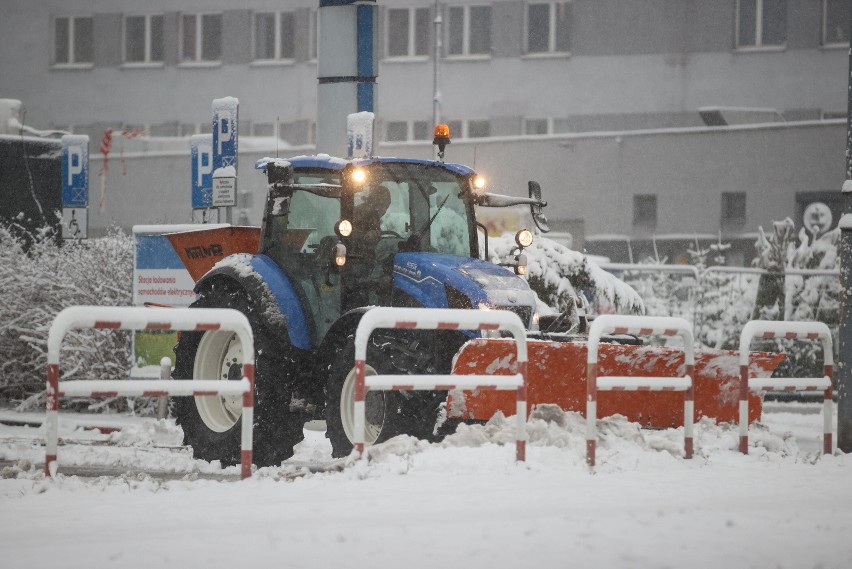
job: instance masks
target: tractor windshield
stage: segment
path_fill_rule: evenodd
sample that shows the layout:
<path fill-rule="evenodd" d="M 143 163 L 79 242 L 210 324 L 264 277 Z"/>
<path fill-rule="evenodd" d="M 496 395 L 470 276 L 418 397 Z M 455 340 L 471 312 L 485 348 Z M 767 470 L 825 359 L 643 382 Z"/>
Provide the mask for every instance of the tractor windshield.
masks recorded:
<path fill-rule="evenodd" d="M 465 179 L 443 168 L 429 163 L 374 163 L 369 169 L 366 184 L 355 196 L 355 211 L 371 200 L 373 195 L 379 192 L 389 194 L 390 203 L 380 220 L 382 234 L 404 240 L 399 247 L 407 247 L 413 250 L 432 251 L 472 257 L 469 205 L 465 199 L 462 185 L 467 183 Z"/>
<path fill-rule="evenodd" d="M 300 255 L 314 255 L 318 253 L 330 251 L 336 241 L 334 226 L 340 215 L 340 201 L 301 190 L 283 190 L 270 195 L 265 217 L 266 233 L 263 242 L 263 252 L 269 255 L 281 264 L 285 258 L 296 258 Z M 319 174 L 303 174 L 296 175 L 296 183 L 305 184 L 334 184 L 339 183 L 338 177 Z"/>

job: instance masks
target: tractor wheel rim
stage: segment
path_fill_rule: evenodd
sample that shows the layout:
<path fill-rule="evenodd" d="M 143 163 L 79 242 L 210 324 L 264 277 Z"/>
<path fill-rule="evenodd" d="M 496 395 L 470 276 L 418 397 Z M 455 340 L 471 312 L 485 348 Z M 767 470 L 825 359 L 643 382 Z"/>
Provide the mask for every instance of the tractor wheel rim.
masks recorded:
<path fill-rule="evenodd" d="M 200 342 L 196 353 L 193 376 L 194 379 L 216 379 L 224 381 L 241 378 L 242 347 L 236 335 L 231 332 L 215 331 L 205 333 Z M 230 430 L 238 421 L 242 412 L 242 395 L 214 396 L 198 396 L 194 398 L 199 415 L 206 426 L 216 432 L 224 432 Z"/>
<path fill-rule="evenodd" d="M 368 391 L 365 397 L 365 418 L 364 441 L 366 445 L 373 445 L 381 433 L 384 420 L 384 392 L 379 391 L 373 392 Z M 341 389 L 340 410 L 340 417 L 344 431 L 349 441 L 354 444 L 355 436 L 354 390 L 355 384 L 355 372 L 354 367 L 347 376 Z M 375 369 L 368 365 L 365 368 L 365 376 L 378 375 Z"/>

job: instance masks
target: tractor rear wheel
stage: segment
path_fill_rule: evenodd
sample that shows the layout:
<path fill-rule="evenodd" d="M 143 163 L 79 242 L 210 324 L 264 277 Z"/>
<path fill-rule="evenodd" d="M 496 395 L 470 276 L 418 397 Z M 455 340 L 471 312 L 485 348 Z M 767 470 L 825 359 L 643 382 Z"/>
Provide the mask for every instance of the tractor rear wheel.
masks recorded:
<path fill-rule="evenodd" d="M 293 364 L 287 339 L 271 335 L 243 289 L 230 283 L 217 281 L 191 307 L 232 308 L 245 314 L 251 325 L 255 343 L 255 408 L 253 432 L 253 462 L 258 466 L 275 466 L 293 455 L 293 446 L 303 439 L 304 417 L 289 410 Z M 194 457 L 208 461 L 219 460 L 225 466 L 240 462 L 242 397 L 201 396 L 176 398 L 173 409 L 177 422 L 184 430 L 184 444 L 192 446 Z M 173 378 L 180 380 L 205 379 L 236 380 L 241 379 L 242 346 L 234 333 L 225 331 L 183 333 L 175 349 L 176 360 Z"/>
<path fill-rule="evenodd" d="M 376 391 L 367 393 L 365 403 L 365 442 L 367 446 L 385 441 L 397 435 L 404 434 L 431 441 L 438 440 L 436 426 L 441 406 L 446 400 L 447 392 L 427 391 Z M 433 345 L 424 344 L 419 332 L 375 331 L 368 344 L 366 375 L 447 373 L 440 368 L 449 368 L 449 361 L 442 365 L 435 363 L 436 354 L 448 354 L 440 351 L 432 351 Z M 354 357 L 354 336 L 350 335 L 331 366 L 327 382 L 326 435 L 330 439 L 333 457 L 349 456 L 353 448 L 354 432 L 354 388 L 355 384 Z"/>

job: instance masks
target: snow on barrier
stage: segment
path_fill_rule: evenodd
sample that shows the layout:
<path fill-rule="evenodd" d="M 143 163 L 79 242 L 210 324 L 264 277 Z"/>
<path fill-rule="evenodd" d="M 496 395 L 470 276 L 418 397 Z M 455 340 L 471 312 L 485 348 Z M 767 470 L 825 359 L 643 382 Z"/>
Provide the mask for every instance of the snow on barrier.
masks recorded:
<path fill-rule="evenodd" d="M 740 451 L 748 455 L 748 391 L 799 391 L 824 392 L 823 454 L 832 454 L 832 406 L 833 346 L 830 330 L 826 324 L 819 322 L 768 321 L 752 320 L 746 324 L 741 334 L 739 347 L 740 357 L 739 425 Z M 824 378 L 749 378 L 749 347 L 754 336 L 766 339 L 781 338 L 803 340 L 820 341 L 823 349 L 824 365 Z"/>
<path fill-rule="evenodd" d="M 48 354 L 45 474 L 52 477 L 58 469 L 58 397 L 169 396 L 226 396 L 243 395 L 241 446 L 241 478 L 251 477 L 254 382 L 254 349 L 252 332 L 248 321 L 242 313 L 232 309 L 201 308 L 197 309 L 94 306 L 74 306 L 62 310 L 53 321 L 48 338 Z M 219 379 L 204 379 L 188 381 L 156 380 L 89 380 L 59 381 L 60 375 L 59 357 L 61 343 L 67 332 L 73 329 L 213 331 L 222 330 L 236 333 L 243 348 L 242 379 L 238 381 L 223 381 Z"/>
<path fill-rule="evenodd" d="M 403 391 L 412 390 L 425 390 L 448 391 L 458 389 L 515 390 L 517 395 L 516 404 L 517 433 L 516 442 L 516 461 L 525 461 L 526 424 L 527 364 L 528 360 L 525 329 L 518 316 L 508 311 L 497 310 L 487 311 L 467 309 L 393 308 L 375 308 L 365 313 L 356 330 L 355 341 L 354 447 L 361 458 L 365 458 L 365 399 L 368 390 L 380 391 L 389 390 Z M 513 335 L 517 348 L 517 373 L 513 375 L 380 375 L 366 376 L 366 360 L 368 339 L 373 330 L 383 328 L 406 329 L 461 330 L 505 330 Z"/>
<path fill-rule="evenodd" d="M 629 316 L 624 315 L 602 315 L 594 319 L 589 331 L 587 366 L 587 402 L 586 409 L 587 431 L 587 464 L 591 467 L 595 467 L 597 407 L 597 391 L 641 390 L 646 391 L 684 391 L 684 436 L 685 458 L 692 458 L 693 453 L 694 405 L 693 391 L 694 361 L 694 353 L 692 327 L 685 319 L 673 317 Z M 681 335 L 684 343 L 685 361 L 685 375 L 668 377 L 614 376 L 598 376 L 598 360 L 600 336 L 608 333 L 644 336 L 660 335 L 667 336 Z"/>

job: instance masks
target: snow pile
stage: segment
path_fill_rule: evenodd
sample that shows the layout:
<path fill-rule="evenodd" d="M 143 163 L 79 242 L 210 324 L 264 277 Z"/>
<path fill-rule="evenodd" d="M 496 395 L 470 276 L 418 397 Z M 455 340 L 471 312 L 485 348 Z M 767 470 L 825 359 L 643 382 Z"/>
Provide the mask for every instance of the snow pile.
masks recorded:
<path fill-rule="evenodd" d="M 697 425 L 695 459 L 681 459 L 681 430 L 647 431 L 617 416 L 599 422 L 598 465 L 592 475 L 585 465 L 584 421 L 578 415 L 542 406 L 532 412 L 528 425 L 530 440 L 525 464 L 514 462 L 514 419 L 499 417 L 486 425 L 468 426 L 438 445 L 401 436 L 370 449 L 370 462 L 328 458 L 331 447 L 321 431 L 307 430 L 293 457 L 280 467 L 259 469 L 251 480 L 236 482 L 236 469 L 196 462 L 176 449 L 156 446 L 172 435 L 170 427 L 129 431 L 124 442 L 158 441 L 152 446 L 85 445 L 85 432 L 63 428 L 59 477 L 46 480 L 41 471 L 40 429 L 0 426 L 0 550 L 19 567 L 162 568 L 230 565 L 244 567 L 282 565 L 296 568 L 368 565 L 376 569 L 428 569 L 445 565 L 471 568 L 594 566 L 640 569 L 652 567 L 716 568 L 721 567 L 846 569 L 852 565 L 852 514 L 847 455 L 819 456 L 819 406 L 786 409 L 763 414 L 765 425 L 752 425 L 750 455 L 737 453 L 737 429 L 704 421 Z M 81 477 L 62 474 L 62 466 L 96 456 L 102 452 L 102 464 L 134 464 L 107 476 Z M 145 465 L 179 465 L 171 476 L 138 472 Z M 228 482 L 205 478 L 228 473 Z"/>

